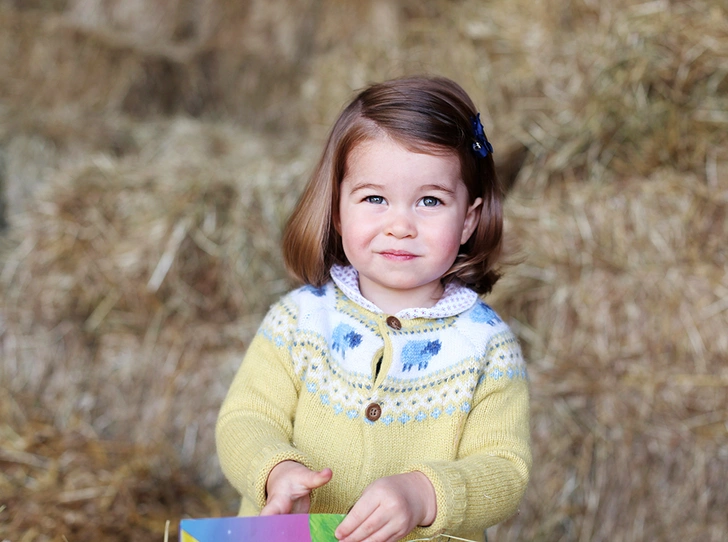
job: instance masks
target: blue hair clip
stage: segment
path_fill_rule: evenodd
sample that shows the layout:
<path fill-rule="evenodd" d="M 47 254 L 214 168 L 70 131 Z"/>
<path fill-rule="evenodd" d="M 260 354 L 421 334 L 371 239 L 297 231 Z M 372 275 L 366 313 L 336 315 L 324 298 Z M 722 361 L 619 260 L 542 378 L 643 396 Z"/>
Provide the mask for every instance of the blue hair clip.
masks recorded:
<path fill-rule="evenodd" d="M 477 115 L 471 118 L 471 122 L 474 134 L 474 141 L 472 145 L 473 151 L 481 157 L 484 158 L 493 153 L 493 147 L 487 139 L 484 130 L 483 126 L 480 120 L 480 113 L 477 113 Z"/>

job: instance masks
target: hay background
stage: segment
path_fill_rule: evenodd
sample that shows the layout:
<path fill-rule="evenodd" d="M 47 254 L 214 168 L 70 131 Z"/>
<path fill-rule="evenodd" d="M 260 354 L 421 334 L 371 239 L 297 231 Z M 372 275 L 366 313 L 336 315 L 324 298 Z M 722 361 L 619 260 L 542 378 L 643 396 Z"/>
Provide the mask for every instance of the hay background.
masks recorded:
<path fill-rule="evenodd" d="M 280 229 L 318 153 L 329 126 L 353 91 L 370 82 L 406 73 L 437 72 L 461 81 L 481 109 L 501 174 L 511 186 L 507 207 L 508 229 L 523 255 L 488 299 L 511 324 L 523 343 L 532 380 L 534 473 L 519 515 L 488 531 L 494 541 L 725 540 L 728 535 L 728 223 L 728 8 L 719 0 L 626 2 L 549 0 L 372 1 L 324 0 L 225 2 L 221 0 L 0 0 L 0 184 L 5 228 L 0 245 L 0 537 L 13 541 L 162 540 L 165 520 L 231 513 L 236 503 L 216 464 L 212 431 L 216 413 L 230 379 L 268 304 L 289 288 L 279 254 Z"/>

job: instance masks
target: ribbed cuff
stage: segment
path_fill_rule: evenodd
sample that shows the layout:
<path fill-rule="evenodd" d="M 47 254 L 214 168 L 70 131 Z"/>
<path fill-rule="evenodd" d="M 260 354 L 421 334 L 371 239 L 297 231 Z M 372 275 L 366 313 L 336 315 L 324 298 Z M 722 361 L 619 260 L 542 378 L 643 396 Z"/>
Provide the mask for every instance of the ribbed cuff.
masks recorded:
<path fill-rule="evenodd" d="M 431 464 L 418 464 L 408 467 L 405 472 L 419 471 L 429 479 L 435 490 L 437 506 L 437 512 L 435 520 L 430 526 L 415 528 L 417 538 L 429 538 L 446 532 L 457 532 L 464 518 L 467 504 L 466 493 L 466 482 L 460 471 L 449 463 L 437 462 L 437 469 Z"/>

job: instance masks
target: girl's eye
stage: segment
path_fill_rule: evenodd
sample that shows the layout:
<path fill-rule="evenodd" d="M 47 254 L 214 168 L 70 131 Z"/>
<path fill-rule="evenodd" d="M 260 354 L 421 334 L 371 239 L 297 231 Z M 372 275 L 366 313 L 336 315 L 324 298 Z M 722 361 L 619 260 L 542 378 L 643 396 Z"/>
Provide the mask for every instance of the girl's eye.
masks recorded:
<path fill-rule="evenodd" d="M 384 202 L 384 198 L 381 196 L 372 195 L 374 196 L 367 196 L 365 199 L 366 202 L 374 204 L 381 204 Z"/>
<path fill-rule="evenodd" d="M 441 201 L 437 198 L 433 197 L 424 197 L 421 201 L 423 206 L 429 207 L 433 207 L 439 205 Z"/>

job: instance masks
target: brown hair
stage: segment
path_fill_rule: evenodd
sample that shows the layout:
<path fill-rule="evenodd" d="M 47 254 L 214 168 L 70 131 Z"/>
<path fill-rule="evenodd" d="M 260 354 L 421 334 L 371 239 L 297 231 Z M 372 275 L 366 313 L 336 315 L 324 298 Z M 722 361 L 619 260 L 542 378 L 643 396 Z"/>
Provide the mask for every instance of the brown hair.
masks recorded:
<path fill-rule="evenodd" d="M 501 254 L 503 230 L 502 202 L 503 190 L 497 178 L 491 153 L 483 158 L 473 150 L 474 134 L 471 122 L 478 112 L 467 94 L 457 83 L 445 78 L 419 76 L 392 80 L 371 86 L 361 92 L 343 111 L 333 126 L 321 157 L 285 228 L 283 238 L 283 256 L 287 269 L 299 281 L 319 287 L 329 280 L 329 272 L 332 264 L 348 265 L 340 236 L 334 226 L 339 203 L 339 188 L 346 172 L 347 158 L 357 144 L 385 134 L 413 151 L 434 154 L 454 153 L 459 157 L 462 178 L 468 190 L 471 203 L 479 197 L 483 200 L 478 225 L 472 236 L 460 249 L 457 259 L 442 279 L 444 283 L 457 279 L 481 294 L 488 293 L 501 275 L 494 268 Z"/>

